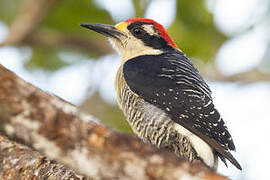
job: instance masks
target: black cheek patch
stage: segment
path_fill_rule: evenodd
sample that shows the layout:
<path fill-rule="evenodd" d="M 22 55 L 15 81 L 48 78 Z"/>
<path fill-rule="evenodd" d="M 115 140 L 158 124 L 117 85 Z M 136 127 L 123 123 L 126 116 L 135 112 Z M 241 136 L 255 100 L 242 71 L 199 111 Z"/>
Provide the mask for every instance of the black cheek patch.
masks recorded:
<path fill-rule="evenodd" d="M 142 25 L 149 24 L 153 24 L 151 23 L 139 22 L 135 22 L 131 24 L 126 28 L 133 34 L 132 35 L 135 37 L 141 40 L 147 46 L 151 47 L 155 49 L 159 49 L 164 50 L 172 49 L 173 48 L 169 45 L 168 44 L 166 40 L 160 36 L 156 35 L 151 35 L 146 32 L 142 27 Z M 140 28 L 142 33 L 138 34 L 133 33 L 133 29 L 135 28 Z"/>
<path fill-rule="evenodd" d="M 159 36 L 155 35 L 149 35 L 147 36 L 142 39 L 141 39 L 145 45 L 149 46 L 155 49 L 168 49 L 170 47 L 166 41 L 166 40 Z"/>

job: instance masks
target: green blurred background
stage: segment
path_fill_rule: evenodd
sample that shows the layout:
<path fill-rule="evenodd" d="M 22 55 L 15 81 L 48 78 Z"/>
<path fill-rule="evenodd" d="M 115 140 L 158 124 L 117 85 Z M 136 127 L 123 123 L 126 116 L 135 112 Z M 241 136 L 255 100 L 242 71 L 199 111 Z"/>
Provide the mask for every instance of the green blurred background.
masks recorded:
<path fill-rule="evenodd" d="M 0 63 L 11 69 L 28 81 L 77 105 L 84 111 L 93 115 L 105 124 L 120 131 L 131 132 L 130 128 L 118 107 L 116 103 L 113 87 L 114 76 L 119 62 L 119 58 L 104 37 L 80 27 L 79 24 L 83 22 L 93 22 L 114 24 L 132 17 L 147 17 L 155 19 L 166 27 L 180 49 L 186 53 L 208 81 L 216 96 L 219 109 L 233 107 L 234 111 L 230 110 L 222 114 L 233 114 L 236 120 L 232 120 L 229 115 L 224 119 L 232 128 L 233 133 L 236 137 L 236 146 L 241 146 L 243 150 L 239 154 L 243 166 L 249 169 L 240 173 L 230 166 L 230 170 L 221 167 L 220 172 L 235 179 L 253 179 L 258 172 L 263 179 L 267 176 L 251 165 L 256 156 L 250 152 L 244 152 L 248 142 L 253 143 L 262 136 L 270 137 L 268 132 L 248 141 L 241 141 L 248 134 L 253 138 L 249 133 L 254 123 L 253 119 L 246 121 L 246 117 L 250 117 L 247 113 L 253 111 L 255 117 L 259 113 L 261 118 L 255 123 L 266 123 L 270 97 L 269 91 L 270 69 L 270 2 L 266 0 L 241 0 L 237 1 L 229 0 L 140 0 L 22 0 L 0 0 Z M 269 151 L 269 145 L 265 146 L 263 137 L 258 145 L 254 145 L 253 149 L 261 146 Z M 241 133 L 237 131 L 239 127 L 244 129 Z M 249 127 L 242 125 L 249 121 Z M 255 101 L 262 98 L 265 102 Z M 240 103 L 235 107 L 230 104 Z M 261 109 L 263 113 L 254 110 Z M 246 156 L 251 160 L 245 161 Z M 234 109 L 241 108 L 240 112 Z M 252 106 L 244 107 L 250 103 Z M 242 119 L 243 113 L 247 114 Z M 257 131 L 261 130 L 259 125 Z"/>

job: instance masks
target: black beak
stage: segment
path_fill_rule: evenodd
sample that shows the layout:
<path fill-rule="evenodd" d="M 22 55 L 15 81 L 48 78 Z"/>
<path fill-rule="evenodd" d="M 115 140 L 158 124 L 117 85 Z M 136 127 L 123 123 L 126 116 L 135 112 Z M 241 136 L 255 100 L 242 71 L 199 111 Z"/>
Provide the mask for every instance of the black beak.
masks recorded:
<path fill-rule="evenodd" d="M 111 25 L 96 23 L 83 23 L 79 24 L 83 27 L 84 27 L 97 32 L 98 33 L 105 35 L 105 36 L 114 38 L 118 40 L 120 40 L 119 38 L 124 35 L 124 34 L 113 26 Z"/>

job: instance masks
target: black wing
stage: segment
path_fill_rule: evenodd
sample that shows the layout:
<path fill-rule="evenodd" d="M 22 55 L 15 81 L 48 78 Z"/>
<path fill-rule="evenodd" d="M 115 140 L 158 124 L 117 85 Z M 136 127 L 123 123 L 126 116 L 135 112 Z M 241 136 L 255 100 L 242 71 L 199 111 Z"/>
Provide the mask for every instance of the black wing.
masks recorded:
<path fill-rule="evenodd" d="M 140 56 L 127 61 L 123 67 L 124 78 L 132 91 L 137 94 L 146 101 L 164 110 L 173 120 L 201 138 L 217 151 L 217 153 L 221 159 L 226 164 L 224 157 L 234 164 L 237 168 L 241 169 L 242 168 L 228 150 L 236 150 L 230 134 L 219 113 L 215 108 L 212 101 L 210 89 L 191 62 L 182 52 L 174 51 L 174 53 L 164 53 L 160 55 L 150 55 Z"/>

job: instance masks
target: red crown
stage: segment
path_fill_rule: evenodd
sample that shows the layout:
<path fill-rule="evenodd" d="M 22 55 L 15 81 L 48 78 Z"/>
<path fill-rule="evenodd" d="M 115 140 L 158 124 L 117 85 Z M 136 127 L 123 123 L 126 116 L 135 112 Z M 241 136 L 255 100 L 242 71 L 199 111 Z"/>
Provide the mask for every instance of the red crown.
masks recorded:
<path fill-rule="evenodd" d="M 166 40 L 168 44 L 176 48 L 178 48 L 177 46 L 167 32 L 163 26 L 155 21 L 151 19 L 145 18 L 131 18 L 125 21 L 125 22 L 129 23 L 138 22 L 143 22 L 150 23 L 154 24 L 154 25 L 160 36 L 161 36 Z"/>

